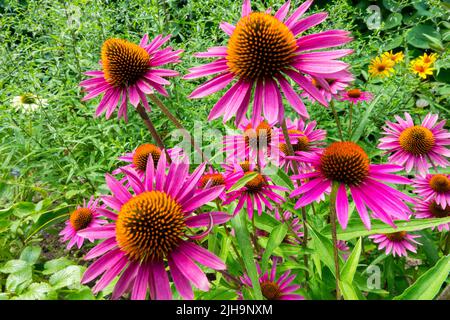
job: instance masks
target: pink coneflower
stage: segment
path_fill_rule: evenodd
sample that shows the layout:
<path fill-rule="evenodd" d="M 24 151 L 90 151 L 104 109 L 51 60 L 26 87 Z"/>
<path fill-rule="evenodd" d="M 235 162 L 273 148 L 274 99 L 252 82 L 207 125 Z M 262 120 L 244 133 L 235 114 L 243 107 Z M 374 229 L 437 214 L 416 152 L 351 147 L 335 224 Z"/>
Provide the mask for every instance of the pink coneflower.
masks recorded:
<path fill-rule="evenodd" d="M 255 177 L 249 181 L 241 189 L 227 193 L 227 199 L 223 202 L 224 206 L 238 199 L 238 203 L 233 214 L 237 214 L 242 208 L 246 204 L 247 211 L 249 218 L 252 218 L 256 205 L 258 216 L 262 214 L 264 204 L 269 210 L 273 210 L 272 202 L 280 204 L 286 199 L 274 191 L 288 191 L 288 189 L 280 186 L 272 185 L 269 177 L 263 174 L 263 169 L 261 167 L 259 172 L 256 165 L 252 163 L 248 163 L 248 169 L 239 165 L 235 165 L 234 172 L 236 172 L 239 179 L 248 174 L 256 173 Z"/>
<path fill-rule="evenodd" d="M 350 249 L 347 244 L 348 243 L 342 240 L 338 240 L 337 243 L 337 247 L 339 251 L 341 251 L 343 259 L 346 260 L 347 260 L 349 255 Z"/>
<path fill-rule="evenodd" d="M 98 201 L 92 197 L 86 205 L 85 199 L 83 202 L 83 206 L 79 206 L 70 214 L 70 218 L 66 221 L 66 225 L 64 229 L 58 234 L 62 236 L 61 242 L 65 242 L 70 239 L 67 245 L 67 249 L 69 250 L 76 244 L 78 248 L 81 248 L 84 242 L 84 239 L 88 239 L 91 243 L 95 239 L 91 237 L 84 237 L 78 234 L 80 231 L 86 229 L 86 228 L 97 227 L 106 222 L 106 220 L 100 218 L 100 214 L 97 209 L 98 209 Z"/>
<path fill-rule="evenodd" d="M 385 249 L 387 255 L 391 254 L 395 257 L 396 256 L 407 256 L 407 251 L 410 251 L 416 253 L 416 245 L 420 243 L 414 240 L 420 237 L 420 235 L 414 235 L 410 234 L 405 231 L 396 232 L 385 234 L 380 234 L 370 235 L 369 238 L 374 240 L 372 241 L 378 245 L 378 250 Z"/>
<path fill-rule="evenodd" d="M 389 158 L 390 162 L 403 166 L 408 173 L 414 168 L 421 176 L 425 176 L 428 172 L 428 170 L 433 164 L 438 166 L 445 167 L 450 164 L 445 157 L 450 157 L 450 150 L 444 146 L 450 145 L 450 133 L 443 129 L 446 121 L 443 120 L 436 124 L 439 115 L 428 114 L 424 119 L 420 125 L 415 125 L 409 113 L 405 113 L 406 121 L 398 116 L 395 117 L 398 123 L 387 121 L 383 133 L 385 137 L 381 138 L 379 148 L 385 150 L 392 154 Z"/>
<path fill-rule="evenodd" d="M 198 182 L 198 186 L 199 190 L 202 190 L 219 186 L 223 186 L 224 188 L 223 192 L 218 196 L 223 202 L 226 198 L 226 192 L 232 185 L 238 181 L 240 177 L 239 173 L 234 172 L 230 173 L 223 173 L 216 170 L 210 167 L 209 171 L 204 173 Z"/>
<path fill-rule="evenodd" d="M 314 1 L 307 0 L 286 19 L 290 6 L 289 0 L 273 15 L 267 12 L 252 12 L 249 0 L 244 0 L 241 17 L 236 26 L 224 22 L 220 26 L 229 37 L 227 46 L 212 47 L 206 52 L 198 53 L 196 57 L 207 58 L 218 58 L 213 62 L 192 68 L 185 79 L 193 79 L 215 74 L 216 76 L 199 87 L 191 93 L 190 98 L 201 98 L 221 90 L 236 81 L 211 110 L 209 120 L 223 116 L 224 123 L 234 116 L 237 126 L 246 115 L 250 101 L 253 95 L 252 124 L 256 126 L 262 114 L 269 123 L 282 121 L 284 114 L 281 92 L 297 113 L 304 117 L 309 116 L 302 100 L 290 84 L 289 79 L 291 79 L 323 105 L 328 106 L 327 102 L 316 87 L 312 85 L 305 75 L 325 78 L 348 68 L 348 64 L 335 59 L 351 54 L 352 50 L 314 51 L 342 45 L 352 40 L 347 31 L 341 30 L 330 30 L 314 34 L 298 36 L 310 28 L 319 24 L 327 18 L 327 13 L 317 13 L 300 19 Z"/>
<path fill-rule="evenodd" d="M 293 121 L 287 118 L 287 126 L 294 153 L 294 156 L 288 156 L 288 148 L 284 136 L 280 137 L 281 142 L 278 146 L 279 153 L 278 154 L 279 157 L 278 162 L 279 166 L 284 167 L 286 171 L 292 168 L 292 161 L 297 161 L 301 169 L 309 170 L 310 166 L 300 161 L 298 157 L 305 153 L 317 153 L 323 150 L 318 147 L 323 144 L 323 141 L 326 137 L 326 131 L 320 129 L 316 129 L 316 121 L 313 121 L 306 124 L 302 119 L 296 119 Z"/>
<path fill-rule="evenodd" d="M 344 230 L 348 224 L 348 204 L 347 188 L 349 189 L 357 210 L 367 230 L 371 227 L 370 218 L 366 206 L 373 212 L 373 216 L 395 227 L 393 218 L 408 220 L 411 212 L 405 202 L 413 202 L 413 199 L 399 191 L 383 183 L 384 182 L 402 184 L 409 184 L 410 180 L 391 173 L 402 170 L 400 166 L 385 164 L 370 164 L 369 158 L 363 149 L 353 142 L 335 142 L 328 146 L 320 155 L 314 154 L 303 156 L 303 160 L 310 163 L 317 171 L 292 176 L 292 179 L 309 179 L 309 181 L 293 191 L 289 197 L 303 195 L 297 202 L 295 206 L 296 209 L 307 205 L 317 199 L 330 189 L 333 183 L 338 184 L 336 200 L 336 210 L 338 221 Z"/>
<path fill-rule="evenodd" d="M 353 75 L 347 70 L 342 71 L 329 75 L 326 79 L 318 77 L 307 77 L 311 84 L 315 86 L 328 102 L 334 97 L 337 97 L 340 93 L 342 91 L 349 86 L 350 83 L 354 81 Z M 314 102 L 317 100 L 306 91 L 301 92 L 301 97 L 307 97 L 310 101 Z"/>
<path fill-rule="evenodd" d="M 123 169 L 131 171 L 137 174 L 141 179 L 144 177 L 147 166 L 147 160 L 149 159 L 149 155 L 151 155 L 154 162 L 154 166 L 156 167 L 162 152 L 160 148 L 150 143 L 144 143 L 137 147 L 134 151 L 119 157 L 118 159 L 125 162 L 130 163 L 117 169 L 112 172 L 113 175 L 121 174 Z M 183 157 L 183 150 L 180 148 L 175 148 L 171 149 L 167 149 L 167 153 L 173 161 L 180 161 Z"/>
<path fill-rule="evenodd" d="M 296 277 L 296 275 L 291 275 L 291 270 L 284 272 L 277 280 L 276 274 L 277 270 L 277 266 L 275 260 L 272 267 L 270 274 L 267 270 L 264 274 L 261 274 L 261 268 L 257 263 L 257 268 L 259 276 L 259 281 L 261 289 L 261 293 L 266 300 L 304 300 L 303 296 L 293 293 L 300 288 L 300 285 L 292 284 Z M 247 274 L 244 274 L 240 279 L 243 285 L 252 288 L 252 284 L 251 280 Z M 238 292 L 239 299 L 243 299 L 242 293 Z"/>
<path fill-rule="evenodd" d="M 341 100 L 344 101 L 349 101 L 356 105 L 360 102 L 367 101 L 365 102 L 371 101 L 373 97 L 372 93 L 363 91 L 357 88 L 356 88 L 345 91 L 343 91 L 341 96 Z"/>
<path fill-rule="evenodd" d="M 413 180 L 414 192 L 426 200 L 434 199 L 436 203 L 440 205 L 445 209 L 448 205 L 450 208 L 450 175 L 446 174 L 428 174 L 424 177 L 420 177 Z"/>
<path fill-rule="evenodd" d="M 303 229 L 303 225 L 300 221 L 298 217 L 294 217 L 292 213 L 288 211 L 284 211 L 282 215 L 281 216 L 278 210 L 279 209 L 275 209 L 275 215 L 274 215 L 276 219 L 284 222 L 289 224 L 289 230 L 295 234 L 292 234 L 288 233 L 283 241 L 284 242 L 293 245 L 301 245 L 304 234 Z"/>
<path fill-rule="evenodd" d="M 101 62 L 102 70 L 90 71 L 84 73 L 92 78 L 79 83 L 89 93 L 81 100 L 86 101 L 104 93 L 95 113 L 96 117 L 105 112 L 108 120 L 119 104 L 118 117 L 127 120 L 127 105 L 128 101 L 136 108 L 141 101 L 147 110 L 151 110 L 147 101 L 146 94 L 152 94 L 155 90 L 161 94 L 167 96 L 164 86 L 171 83 L 162 77 L 170 77 L 177 76 L 178 72 L 171 70 L 157 68 L 167 64 L 180 62 L 179 55 L 183 50 L 173 51 L 171 47 L 160 49 L 171 37 L 159 35 L 149 43 L 147 33 L 141 40 L 139 46 L 126 40 L 113 38 L 105 41 L 101 51 Z"/>
<path fill-rule="evenodd" d="M 416 218 L 424 219 L 433 218 L 441 218 L 450 217 L 450 206 L 443 207 L 434 200 L 429 200 L 419 201 L 415 207 L 415 213 Z M 447 224 L 442 224 L 437 227 L 440 232 L 444 230 L 449 231 L 450 229 L 450 223 L 445 223 Z"/>
<path fill-rule="evenodd" d="M 156 169 L 150 155 L 143 182 L 131 171 L 126 174 L 131 186 L 132 192 L 110 175 L 106 175 L 106 182 L 113 195 L 101 197 L 103 201 L 111 210 L 103 209 L 101 213 L 114 222 L 98 227 L 83 230 L 83 234 L 92 238 L 105 240 L 90 251 L 85 258 L 89 260 L 99 257 L 85 272 L 81 283 L 87 283 L 102 275 L 94 287 L 92 292 L 97 293 L 107 286 L 115 277 L 120 276 L 111 295 L 114 300 L 131 291 L 131 299 L 145 299 L 149 290 L 151 299 L 163 300 L 173 298 L 167 271 L 167 265 L 176 289 L 184 299 L 194 299 L 191 284 L 203 291 L 209 290 L 210 284 L 204 272 L 195 263 L 217 270 L 222 270 L 226 268 L 223 262 L 213 254 L 191 240 L 205 237 L 215 224 L 224 223 L 230 219 L 230 215 L 222 212 L 211 212 L 195 214 L 192 213 L 206 203 L 213 200 L 223 191 L 223 187 L 217 187 L 198 192 L 197 185 L 204 171 L 205 163 L 198 167 L 192 174 L 188 174 L 189 164 L 172 162 L 166 173 L 167 166 L 165 153 L 162 153 Z M 200 227 L 207 227 L 207 230 L 199 234 L 193 231 Z"/>
<path fill-rule="evenodd" d="M 256 127 L 253 127 L 250 121 L 245 118 L 238 127 L 239 133 L 231 135 L 226 135 L 224 139 L 224 146 L 223 150 L 226 154 L 226 158 L 228 162 L 244 161 L 250 159 L 255 159 L 259 156 L 262 159 L 269 155 L 271 149 L 279 140 L 282 135 L 282 130 L 264 120 L 259 123 Z"/>
<path fill-rule="evenodd" d="M 228 135 L 224 137 L 224 148 L 223 150 L 226 154 L 226 158 L 227 162 L 232 162 L 245 161 L 249 159 L 253 159 L 261 161 L 261 165 L 265 165 L 268 158 L 272 158 L 276 159 L 278 155 L 277 151 L 281 141 L 284 141 L 283 133 L 281 129 L 273 124 L 269 124 L 267 121 L 263 120 L 255 127 L 245 118 L 239 126 L 240 134 Z M 289 135 L 292 140 L 293 140 L 301 135 L 298 131 L 292 133 L 292 135 L 290 130 Z M 288 129 L 297 129 L 289 120 Z"/>

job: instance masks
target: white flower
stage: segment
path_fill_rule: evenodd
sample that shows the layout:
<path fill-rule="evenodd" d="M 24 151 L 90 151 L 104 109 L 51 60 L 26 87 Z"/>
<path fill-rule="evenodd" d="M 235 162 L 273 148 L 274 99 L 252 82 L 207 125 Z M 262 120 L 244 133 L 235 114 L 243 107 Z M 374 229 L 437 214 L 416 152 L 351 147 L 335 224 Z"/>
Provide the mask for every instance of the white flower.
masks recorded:
<path fill-rule="evenodd" d="M 15 96 L 12 100 L 12 106 L 18 111 L 20 111 L 24 113 L 34 112 L 41 107 L 43 107 L 47 105 L 47 99 L 43 99 L 33 94 L 27 93 L 19 96 Z"/>

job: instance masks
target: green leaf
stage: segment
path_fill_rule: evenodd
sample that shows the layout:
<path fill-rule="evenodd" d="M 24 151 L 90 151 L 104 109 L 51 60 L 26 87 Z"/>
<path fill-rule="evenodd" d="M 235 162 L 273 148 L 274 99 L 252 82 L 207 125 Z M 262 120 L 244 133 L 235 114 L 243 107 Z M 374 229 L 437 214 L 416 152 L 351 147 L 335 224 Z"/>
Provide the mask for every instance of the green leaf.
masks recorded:
<path fill-rule="evenodd" d="M 333 245 L 331 240 L 321 234 L 308 225 L 313 241 L 312 247 L 317 251 L 317 255 L 319 256 L 321 261 L 328 267 L 335 277 L 335 267 L 334 260 Z"/>
<path fill-rule="evenodd" d="M 353 281 L 354 276 L 358 265 L 361 252 L 362 243 L 362 239 L 360 237 L 352 252 L 345 263 L 341 271 L 341 280 L 346 281 L 351 284 Z"/>
<path fill-rule="evenodd" d="M 250 239 L 250 235 L 247 228 L 246 218 L 246 214 L 239 214 L 230 221 L 235 231 L 237 240 L 245 266 L 247 274 L 251 280 L 254 294 L 256 300 L 262 300 L 262 295 L 260 286 L 259 282 L 259 278 L 257 270 L 254 259 L 253 248 Z"/>
<path fill-rule="evenodd" d="M 410 29 L 406 36 L 406 39 L 408 43 L 417 48 L 426 49 L 430 48 L 430 41 L 425 35 L 439 39 L 441 38 L 440 34 L 436 31 L 435 27 L 431 25 L 421 24 L 422 25 L 417 25 Z"/>
<path fill-rule="evenodd" d="M 394 298 L 396 300 L 432 300 L 439 292 L 443 283 L 447 280 L 450 270 L 450 255 L 448 255 L 443 257 L 438 261 L 434 267 L 430 269 L 422 275 L 409 287 L 400 295 Z"/>
<path fill-rule="evenodd" d="M 362 135 L 369 120 L 369 117 L 374 108 L 378 101 L 383 95 L 381 94 L 375 97 L 367 108 L 362 118 L 359 122 L 359 124 L 352 137 L 352 141 L 356 141 L 355 142 L 359 141 L 359 140 Z"/>
<path fill-rule="evenodd" d="M 281 244 L 287 234 L 288 228 L 286 223 L 283 223 L 278 226 L 271 231 L 265 250 L 261 259 L 261 273 L 264 273 L 267 269 L 269 259 L 274 250 Z"/>
<path fill-rule="evenodd" d="M 84 287 L 78 291 L 74 292 L 71 293 L 66 296 L 65 295 L 65 300 L 95 300 L 95 296 L 92 293 L 91 289 L 87 287 Z"/>
<path fill-rule="evenodd" d="M 57 272 L 50 277 L 49 281 L 51 285 L 52 285 L 54 289 L 58 289 L 66 287 L 70 289 L 76 289 L 80 287 L 80 282 L 82 275 L 82 266 L 73 265 L 65 268 Z"/>
<path fill-rule="evenodd" d="M 248 182 L 255 178 L 258 174 L 257 172 L 251 172 L 253 173 L 246 174 L 237 181 L 227 192 L 228 193 L 239 189 L 245 186 L 247 182 Z"/>
<path fill-rule="evenodd" d="M 25 288 L 32 282 L 32 266 L 31 266 L 27 264 L 26 267 L 19 270 L 9 275 L 6 280 L 6 287 L 7 291 L 19 293 Z"/>
<path fill-rule="evenodd" d="M 363 224 L 358 218 L 350 220 L 346 229 L 344 230 L 338 225 L 337 235 L 338 239 L 346 241 L 354 238 L 363 237 L 374 234 L 383 234 L 404 231 L 415 231 L 433 227 L 450 222 L 450 217 L 443 218 L 419 219 L 408 221 L 395 221 L 397 228 L 393 228 L 379 220 L 372 220 L 371 230 L 367 230 Z M 331 238 L 331 231 L 330 226 L 327 226 L 321 231 L 326 237 Z"/>
<path fill-rule="evenodd" d="M 276 219 L 271 215 L 265 214 L 260 215 L 262 216 L 255 216 L 255 224 L 258 229 L 263 230 L 270 233 L 272 230 L 281 224 L 281 222 Z"/>
<path fill-rule="evenodd" d="M 31 265 L 35 264 L 39 257 L 41 252 L 41 248 L 38 246 L 27 246 L 22 252 L 19 259 L 25 261 Z"/>
<path fill-rule="evenodd" d="M 345 300 L 363 300 L 359 297 L 362 297 L 362 294 L 353 286 L 351 282 L 345 281 L 340 281 L 339 283 L 339 287 L 343 296 Z"/>
<path fill-rule="evenodd" d="M 384 24 L 383 29 L 386 30 L 391 29 L 400 25 L 402 21 L 403 16 L 399 13 L 395 12 L 393 14 L 392 12 L 384 22 Z"/>
<path fill-rule="evenodd" d="M 65 268 L 70 265 L 72 265 L 75 263 L 64 257 L 63 257 L 61 258 L 60 258 L 48 261 L 44 264 L 44 270 L 41 272 L 45 275 L 53 274 Z"/>
<path fill-rule="evenodd" d="M 22 271 L 29 267 L 29 265 L 26 261 L 22 260 L 8 260 L 2 268 L 0 268 L 0 272 L 4 273 L 8 273 L 8 274 Z"/>
<path fill-rule="evenodd" d="M 43 300 L 47 297 L 47 293 L 51 291 L 52 287 L 47 283 L 42 282 L 40 283 L 32 283 L 28 288 L 26 292 L 16 297 L 15 299 L 20 300 Z"/>
<path fill-rule="evenodd" d="M 270 177 L 276 186 L 277 185 L 282 186 L 288 188 L 289 190 L 293 190 L 294 188 L 293 182 L 292 181 L 285 171 L 281 169 L 278 169 L 276 173 L 270 176 Z"/>
<path fill-rule="evenodd" d="M 65 203 L 56 208 L 41 214 L 38 220 L 34 223 L 32 227 L 28 232 L 26 242 L 35 234 L 41 230 L 50 226 L 57 223 L 62 221 L 68 217 L 70 213 L 67 208 L 71 207 Z"/>

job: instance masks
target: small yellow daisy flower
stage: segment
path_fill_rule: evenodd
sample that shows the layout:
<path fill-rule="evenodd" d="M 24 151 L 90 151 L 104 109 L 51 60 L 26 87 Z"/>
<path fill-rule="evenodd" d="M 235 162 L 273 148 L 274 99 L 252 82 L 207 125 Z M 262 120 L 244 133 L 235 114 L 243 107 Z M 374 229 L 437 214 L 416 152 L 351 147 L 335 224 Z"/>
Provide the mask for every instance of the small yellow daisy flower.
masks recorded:
<path fill-rule="evenodd" d="M 420 76 L 421 78 L 426 79 L 428 75 L 432 75 L 433 73 L 434 68 L 431 67 L 430 64 L 425 63 L 419 58 L 412 61 L 411 62 L 411 71 L 416 74 Z"/>
<path fill-rule="evenodd" d="M 370 64 L 369 67 L 369 74 L 373 76 L 385 77 L 389 77 L 394 71 L 393 67 L 395 63 L 392 60 L 381 57 L 375 57 L 377 58 L 372 59 Z"/>
<path fill-rule="evenodd" d="M 434 63 L 437 59 L 437 54 L 435 53 L 433 53 L 429 55 L 426 53 L 423 54 L 425 55 L 418 57 L 418 61 L 419 60 L 425 64 L 429 64 L 430 65 Z"/>
<path fill-rule="evenodd" d="M 402 51 L 400 51 L 394 54 L 391 49 L 391 51 L 383 53 L 382 58 L 388 59 L 395 63 L 398 63 L 404 60 L 404 55 Z"/>

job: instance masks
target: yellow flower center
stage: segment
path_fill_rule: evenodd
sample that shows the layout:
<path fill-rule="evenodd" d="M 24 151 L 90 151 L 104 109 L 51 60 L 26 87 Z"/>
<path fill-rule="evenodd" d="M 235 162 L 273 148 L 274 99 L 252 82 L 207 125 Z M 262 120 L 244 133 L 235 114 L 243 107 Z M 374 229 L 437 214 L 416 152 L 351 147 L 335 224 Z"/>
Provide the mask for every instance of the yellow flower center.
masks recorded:
<path fill-rule="evenodd" d="M 294 57 L 297 46 L 295 37 L 286 25 L 279 20 L 267 13 L 252 13 L 249 15 L 241 18 L 229 40 L 227 51 L 227 64 L 231 72 L 232 72 L 241 78 L 254 80 L 272 77 L 290 65 Z"/>
<path fill-rule="evenodd" d="M 335 142 L 325 149 L 320 160 L 320 169 L 324 176 L 332 181 L 336 181 L 350 185 L 359 185 L 367 176 L 369 172 L 369 158 L 362 148 L 352 142 Z"/>
<path fill-rule="evenodd" d="M 71 213 L 70 218 L 70 223 L 73 228 L 77 231 L 87 228 L 93 218 L 93 213 L 91 209 L 89 208 L 79 208 L 77 209 Z"/>
<path fill-rule="evenodd" d="M 166 193 L 158 191 L 147 191 L 132 198 L 121 207 L 116 223 L 116 240 L 119 246 L 127 255 L 131 259 L 138 262 L 155 261 L 161 260 L 173 251 L 179 244 L 184 233 L 185 225 L 184 215 L 181 206 Z"/>
<path fill-rule="evenodd" d="M 119 87 L 127 87 L 136 83 L 150 68 L 149 63 L 150 57 L 146 50 L 138 45 L 122 39 L 111 38 L 105 41 L 101 51 L 103 71 L 105 80 L 109 82 L 112 86 Z"/>
<path fill-rule="evenodd" d="M 159 160 L 161 153 L 161 152 L 160 148 L 152 144 L 146 143 L 148 144 L 143 144 L 138 147 L 135 151 L 134 153 L 132 162 L 136 168 L 142 171 L 145 171 L 147 166 L 147 162 L 150 154 L 151 154 L 154 162 L 154 164 L 155 168 Z"/>
<path fill-rule="evenodd" d="M 406 129 L 400 134 L 399 141 L 400 145 L 402 149 L 414 155 L 424 155 L 428 153 L 433 147 L 435 143 L 435 139 L 432 132 L 429 129 L 422 126 L 414 126 Z"/>

